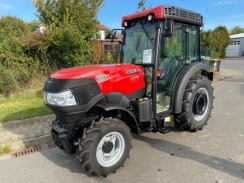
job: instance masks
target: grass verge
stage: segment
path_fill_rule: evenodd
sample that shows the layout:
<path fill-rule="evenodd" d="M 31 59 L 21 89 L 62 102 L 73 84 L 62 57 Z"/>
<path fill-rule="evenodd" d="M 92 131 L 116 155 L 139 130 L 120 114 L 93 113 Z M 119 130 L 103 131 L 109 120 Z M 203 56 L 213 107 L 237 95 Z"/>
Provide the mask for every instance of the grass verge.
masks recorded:
<path fill-rule="evenodd" d="M 0 155 L 2 155 L 7 154 L 11 152 L 11 147 L 6 145 L 7 146 L 0 147 Z"/>
<path fill-rule="evenodd" d="M 35 117 L 40 116 L 47 115 L 52 113 L 52 111 L 46 107 L 44 103 L 43 96 L 42 88 L 44 83 L 45 83 L 45 79 L 43 78 L 35 80 L 30 87 L 30 88 L 22 90 L 21 92 L 17 92 L 11 96 L 7 97 L 0 96 L 0 123 L 5 122 L 16 120 L 18 120 Z"/>

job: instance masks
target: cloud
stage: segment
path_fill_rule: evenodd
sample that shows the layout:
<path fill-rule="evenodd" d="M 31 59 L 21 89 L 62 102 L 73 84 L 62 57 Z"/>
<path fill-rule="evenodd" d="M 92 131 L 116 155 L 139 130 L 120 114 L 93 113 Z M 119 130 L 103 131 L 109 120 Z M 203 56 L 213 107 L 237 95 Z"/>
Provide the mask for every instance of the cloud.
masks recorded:
<path fill-rule="evenodd" d="M 221 19 L 230 20 L 234 20 L 238 19 L 239 20 L 244 18 L 244 14 L 234 14 L 236 15 L 224 16 L 215 18 L 217 19 Z"/>
<path fill-rule="evenodd" d="M 244 0 L 234 0 L 230 1 L 220 1 L 212 4 L 212 6 L 216 6 L 229 5 L 236 4 L 240 4 L 244 3 Z"/>
<path fill-rule="evenodd" d="M 7 4 L 0 3 L 0 9 L 7 10 L 7 9 L 11 9 L 13 7 Z"/>

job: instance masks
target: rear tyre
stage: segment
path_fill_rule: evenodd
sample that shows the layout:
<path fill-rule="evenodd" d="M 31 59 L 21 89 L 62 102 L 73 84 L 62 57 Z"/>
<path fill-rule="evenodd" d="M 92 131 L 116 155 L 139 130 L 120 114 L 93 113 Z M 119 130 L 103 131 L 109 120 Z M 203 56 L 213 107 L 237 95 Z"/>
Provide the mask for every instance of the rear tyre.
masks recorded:
<path fill-rule="evenodd" d="M 210 118 L 212 109 L 213 107 L 213 87 L 211 86 L 211 82 L 207 77 L 203 76 L 192 76 L 187 85 L 183 96 L 182 107 L 182 113 L 178 114 L 175 118 L 176 122 L 182 129 L 187 130 L 197 131 L 202 129 L 204 125 L 206 125 L 209 118 Z"/>
<path fill-rule="evenodd" d="M 77 156 L 83 168 L 91 174 L 98 175 L 106 176 L 110 173 L 113 173 L 122 166 L 124 165 L 124 163 L 129 156 L 130 149 L 132 148 L 131 142 L 132 138 L 129 127 L 122 121 L 118 119 L 114 118 L 105 118 L 96 123 L 89 128 L 83 135 L 83 137 L 78 138 L 79 146 L 77 149 Z"/>

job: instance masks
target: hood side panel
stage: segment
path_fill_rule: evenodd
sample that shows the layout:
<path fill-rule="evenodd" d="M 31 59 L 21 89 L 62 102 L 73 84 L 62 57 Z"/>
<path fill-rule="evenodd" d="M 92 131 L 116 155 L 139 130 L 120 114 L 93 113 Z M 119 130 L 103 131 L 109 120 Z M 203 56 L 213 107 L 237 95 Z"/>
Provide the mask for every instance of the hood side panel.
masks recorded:
<path fill-rule="evenodd" d="M 143 67 L 141 66 L 130 64 L 107 64 L 103 65 L 86 66 L 69 68 L 60 70 L 53 74 L 50 78 L 57 79 L 70 79 L 87 78 L 91 78 L 95 80 L 99 86 L 103 94 L 107 94 L 111 92 L 120 92 L 128 95 L 132 93 L 145 87 L 145 80 L 144 76 Z"/>

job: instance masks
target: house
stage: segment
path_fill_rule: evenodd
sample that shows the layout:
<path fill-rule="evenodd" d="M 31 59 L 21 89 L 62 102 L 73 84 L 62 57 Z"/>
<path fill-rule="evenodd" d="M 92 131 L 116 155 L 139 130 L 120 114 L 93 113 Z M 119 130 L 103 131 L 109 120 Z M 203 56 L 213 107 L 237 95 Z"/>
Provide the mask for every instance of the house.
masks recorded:
<path fill-rule="evenodd" d="M 229 46 L 226 49 L 226 57 L 244 57 L 244 33 L 240 33 L 240 34 L 231 35 L 230 38 L 231 38 L 231 42 Z"/>
<path fill-rule="evenodd" d="M 109 52 L 112 53 L 119 51 L 120 46 L 120 42 L 122 42 L 123 36 L 119 34 L 117 34 L 116 33 L 115 38 L 113 42 L 111 42 L 111 34 L 112 33 L 108 34 L 102 42 L 102 53 L 103 55 L 107 55 Z"/>
<path fill-rule="evenodd" d="M 110 32 L 107 36 L 105 35 L 107 30 L 109 30 L 106 26 L 102 25 L 99 25 L 100 31 L 99 29 L 100 41 L 99 39 L 100 43 L 100 50 L 101 56 L 105 56 L 109 53 L 114 53 L 118 51 L 119 50 L 120 42 L 122 42 L 123 36 L 120 34 L 116 34 L 115 38 L 113 42 L 111 42 L 111 34 Z"/>
<path fill-rule="evenodd" d="M 98 25 L 99 29 L 99 32 L 98 33 L 100 37 L 100 40 L 104 40 L 105 38 L 106 30 L 109 30 L 107 27 L 101 24 Z"/>
<path fill-rule="evenodd" d="M 33 27 L 32 26 L 32 31 L 35 32 L 35 31 L 39 32 L 43 34 L 47 31 L 46 27 L 44 27 L 42 23 L 41 23 L 37 25 Z"/>

